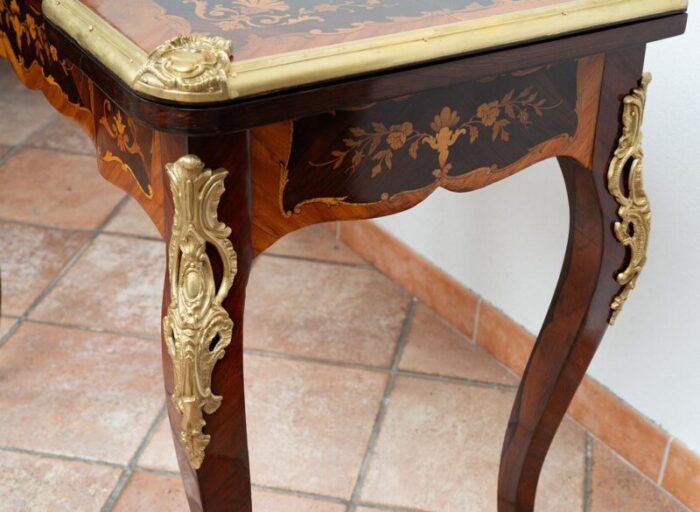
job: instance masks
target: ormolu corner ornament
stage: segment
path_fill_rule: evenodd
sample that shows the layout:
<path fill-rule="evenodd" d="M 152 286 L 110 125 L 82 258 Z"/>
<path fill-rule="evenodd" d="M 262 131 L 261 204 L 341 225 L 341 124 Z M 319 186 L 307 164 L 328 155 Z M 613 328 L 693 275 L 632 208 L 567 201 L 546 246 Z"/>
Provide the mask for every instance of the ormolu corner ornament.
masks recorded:
<path fill-rule="evenodd" d="M 615 223 L 614 232 L 617 240 L 630 250 L 630 258 L 627 267 L 617 275 L 617 282 L 624 287 L 621 293 L 614 298 L 611 307 L 612 312 L 609 324 L 613 325 L 636 282 L 646 262 L 646 258 L 651 220 L 651 212 L 648 198 L 644 190 L 642 177 L 643 165 L 642 134 L 641 130 L 646 100 L 647 88 L 652 76 L 646 72 L 642 78 L 640 87 L 633 90 L 631 94 L 624 98 L 622 120 L 623 132 L 608 171 L 608 190 L 619 204 L 618 214 L 621 220 Z M 627 186 L 622 186 L 625 179 Z"/>
<path fill-rule="evenodd" d="M 235 75 L 232 69 L 232 43 L 224 38 L 199 35 L 188 35 L 177 37 L 161 45 L 151 54 L 137 73 L 134 82 L 134 88 L 140 91 L 157 97 L 192 102 L 220 101 L 235 98 L 237 94 L 231 81 Z"/>
<path fill-rule="evenodd" d="M 192 467 L 199 470 L 203 462 L 210 437 L 202 432 L 206 422 L 202 413 L 213 414 L 219 407 L 223 397 L 214 395 L 211 389 L 212 374 L 216 362 L 224 357 L 225 348 L 231 343 L 233 322 L 222 305 L 233 283 L 237 270 L 236 254 L 228 238 L 232 230 L 218 220 L 217 209 L 224 190 L 224 180 L 228 171 L 205 169 L 201 159 L 189 154 L 167 167 L 174 205 L 174 219 L 168 253 L 170 289 L 170 303 L 163 324 L 165 342 L 174 367 L 175 385 L 172 401 L 182 416 L 180 438 L 188 453 Z M 216 284 L 207 246 L 215 248 L 221 259 L 223 272 L 220 284 Z"/>

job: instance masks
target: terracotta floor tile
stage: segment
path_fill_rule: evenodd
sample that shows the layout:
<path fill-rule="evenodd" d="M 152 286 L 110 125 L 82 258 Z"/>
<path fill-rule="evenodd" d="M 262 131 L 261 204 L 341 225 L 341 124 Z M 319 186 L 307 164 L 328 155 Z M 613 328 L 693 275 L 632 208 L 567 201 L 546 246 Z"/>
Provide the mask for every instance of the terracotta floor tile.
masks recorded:
<path fill-rule="evenodd" d="M 405 370 L 471 379 L 503 384 L 517 385 L 518 379 L 481 348 L 471 343 L 465 336 L 454 329 L 424 305 L 418 305 L 399 368 Z"/>
<path fill-rule="evenodd" d="M 0 218 L 67 227 L 86 229 L 97 228 L 108 216 L 125 193 L 105 181 L 97 171 L 94 157 L 64 154 L 32 149 L 19 151 L 0 167 L 0 180 L 4 184 L 0 190 Z"/>
<path fill-rule="evenodd" d="M 669 454 L 663 482 L 664 487 L 693 510 L 700 511 L 700 456 L 681 444 L 679 441 L 674 441 L 671 446 Z"/>
<path fill-rule="evenodd" d="M 347 362 L 388 367 L 391 362 L 404 320 L 409 297 L 407 293 L 377 272 L 367 269 L 273 258 L 263 256 L 254 267 L 248 291 L 246 334 L 246 347 Z"/>
<path fill-rule="evenodd" d="M 345 512 L 346 506 L 335 503 L 280 494 L 268 492 L 254 491 L 252 496 L 253 500 L 253 510 L 256 512 Z"/>
<path fill-rule="evenodd" d="M 299 230 L 284 237 L 268 249 L 265 253 L 316 259 L 357 264 L 365 264 L 366 262 L 343 242 L 339 240 L 324 226 L 317 225 Z"/>
<path fill-rule="evenodd" d="M 392 394 L 386 417 L 372 458 L 362 494 L 362 501 L 382 505 L 404 507 L 437 512 L 491 512 L 495 510 L 498 467 L 501 447 L 514 393 L 455 384 L 400 377 Z M 568 423 L 557 437 L 544 471 L 542 495 L 538 498 L 538 511 L 581 511 L 584 477 L 585 443 L 583 432 Z"/>
<path fill-rule="evenodd" d="M 106 227 L 104 231 L 152 238 L 161 239 L 161 235 L 141 206 L 135 201 L 130 199 L 127 203 L 111 221 Z"/>
<path fill-rule="evenodd" d="M 113 512 L 144 512 L 148 511 L 157 512 L 189 512 L 187 500 L 182 482 L 180 478 L 140 472 L 136 472 L 131 477 L 114 506 Z"/>
<path fill-rule="evenodd" d="M 0 266 L 2 274 L 2 314 L 20 316 L 25 310 L 45 288 L 69 259 L 88 238 L 88 234 L 54 230 L 0 221 Z"/>
<path fill-rule="evenodd" d="M 263 357 L 249 356 L 246 360 L 246 389 L 249 439 L 253 482 L 258 484 L 297 490 L 341 498 L 350 498 L 386 384 L 386 375 L 379 373 L 340 368 L 312 363 L 295 362 Z"/>
<path fill-rule="evenodd" d="M 353 249 L 381 272 L 400 285 L 467 336 L 473 337 L 479 297 L 466 287 L 405 244 L 371 221 L 340 222 L 340 237 Z"/>
<path fill-rule="evenodd" d="M 612 448 L 653 480 L 658 479 L 669 435 L 590 377 L 586 377 L 577 392 L 568 412 L 598 438 Z"/>
<path fill-rule="evenodd" d="M 46 123 L 55 115 L 52 109 L 41 93 L 31 91 L 22 85 L 6 61 L 0 59 L 0 91 L 2 91 L 2 101 L 0 101 L 0 144 L 11 146 L 21 142 Z"/>
<path fill-rule="evenodd" d="M 476 341 L 480 345 L 518 375 L 522 375 L 535 342 L 535 337 L 526 331 L 497 309 L 486 302 L 482 302 L 480 308 L 479 322 Z"/>
<path fill-rule="evenodd" d="M 179 472 L 179 470 L 169 422 L 165 417 L 157 428 L 138 462 L 139 467 L 158 470 Z"/>
<path fill-rule="evenodd" d="M 26 454 L 0 451 L 0 512 L 40 512 L 47 511 L 56 512 L 99 511 L 119 479 L 121 469 L 87 463 L 46 458 Z"/>
<path fill-rule="evenodd" d="M 0 423 L 0 445 L 126 464 L 139 445 L 163 403 L 160 347 L 157 341 L 134 339 L 24 322 L 0 352 L 0 374 L 2 378 L 0 389 L 0 408 L 3 412 L 3 419 Z"/>
<path fill-rule="evenodd" d="M 95 147 L 90 137 L 86 134 L 78 123 L 62 116 L 57 116 L 55 120 L 50 123 L 31 137 L 27 143 L 28 146 L 48 149 L 66 152 L 79 153 L 94 156 L 96 152 Z"/>
<path fill-rule="evenodd" d="M 38 307 L 33 317 L 62 323 L 87 325 L 113 330 L 139 333 L 156 337 L 160 335 L 162 293 L 165 259 L 165 248 L 162 242 L 129 238 L 111 235 L 101 235 Z"/>
<path fill-rule="evenodd" d="M 640 473 L 634 469 L 612 452 L 600 442 L 595 442 L 593 453 L 592 488 L 592 512 L 685 512 L 685 508 L 667 495 Z"/>

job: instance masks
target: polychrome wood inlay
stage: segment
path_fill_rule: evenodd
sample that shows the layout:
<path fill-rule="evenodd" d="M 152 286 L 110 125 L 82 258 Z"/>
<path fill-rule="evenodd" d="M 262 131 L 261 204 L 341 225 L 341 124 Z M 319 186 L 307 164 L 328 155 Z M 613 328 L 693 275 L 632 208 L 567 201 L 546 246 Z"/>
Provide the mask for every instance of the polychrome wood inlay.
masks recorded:
<path fill-rule="evenodd" d="M 579 122 L 577 111 L 577 62 L 570 62 L 484 79 L 471 84 L 380 103 L 360 109 L 337 111 L 295 122 L 292 149 L 288 164 L 281 177 L 280 202 L 284 215 L 299 213 L 304 204 L 319 202 L 329 205 L 391 202 L 397 195 L 438 187 L 460 189 L 469 174 L 480 172 L 497 179 L 498 173 L 530 152 L 537 151 L 545 142 L 556 139 L 561 147 L 569 145 L 576 135 Z"/>
<path fill-rule="evenodd" d="M 151 160 L 151 149 L 153 134 L 150 130 L 137 124 L 134 120 L 126 115 L 107 98 L 93 89 L 93 112 L 97 123 L 95 128 L 97 151 L 102 163 L 108 164 L 113 163 L 135 180 L 142 194 L 150 199 L 154 196 L 148 171 Z"/>

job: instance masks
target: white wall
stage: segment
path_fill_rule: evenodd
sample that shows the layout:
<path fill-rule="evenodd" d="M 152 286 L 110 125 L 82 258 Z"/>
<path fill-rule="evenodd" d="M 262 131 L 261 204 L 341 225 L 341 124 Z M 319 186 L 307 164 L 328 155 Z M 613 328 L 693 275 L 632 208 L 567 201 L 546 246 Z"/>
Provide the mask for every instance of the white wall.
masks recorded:
<path fill-rule="evenodd" d="M 645 186 L 652 202 L 653 220 L 649 261 L 615 327 L 610 329 L 593 363 L 589 374 L 693 449 L 700 453 L 700 127 L 700 13 L 691 13 L 688 31 L 685 36 L 649 44 L 646 66 L 655 76 L 650 88 L 645 123 Z M 535 334 L 539 330 L 557 280 L 567 239 L 568 211 L 563 181 L 556 162 L 550 160 L 490 187 L 461 196 L 441 190 L 415 209 L 396 216 L 380 219 L 377 223 L 505 312 Z"/>

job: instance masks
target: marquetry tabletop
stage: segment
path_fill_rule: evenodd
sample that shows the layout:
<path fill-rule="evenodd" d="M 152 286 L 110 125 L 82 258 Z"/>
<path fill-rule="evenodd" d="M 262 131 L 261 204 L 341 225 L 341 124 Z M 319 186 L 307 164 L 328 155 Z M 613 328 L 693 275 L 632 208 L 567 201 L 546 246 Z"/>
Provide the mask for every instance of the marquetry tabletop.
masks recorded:
<path fill-rule="evenodd" d="M 206 102 L 226 100 L 357 74 L 389 69 L 482 50 L 509 45 L 686 10 L 687 0 L 310 0 L 122 0 L 49 0 L 44 2 L 45 15 L 135 89 L 150 95 L 185 102 Z M 153 58 L 162 58 L 164 52 L 177 52 L 180 45 L 197 44 L 181 38 L 195 33 L 220 38 L 221 58 L 229 58 L 231 63 L 227 70 L 227 85 L 203 94 L 166 93 L 156 77 L 143 77 L 142 67 Z M 183 74 L 190 76 L 192 71 L 183 69 Z"/>

